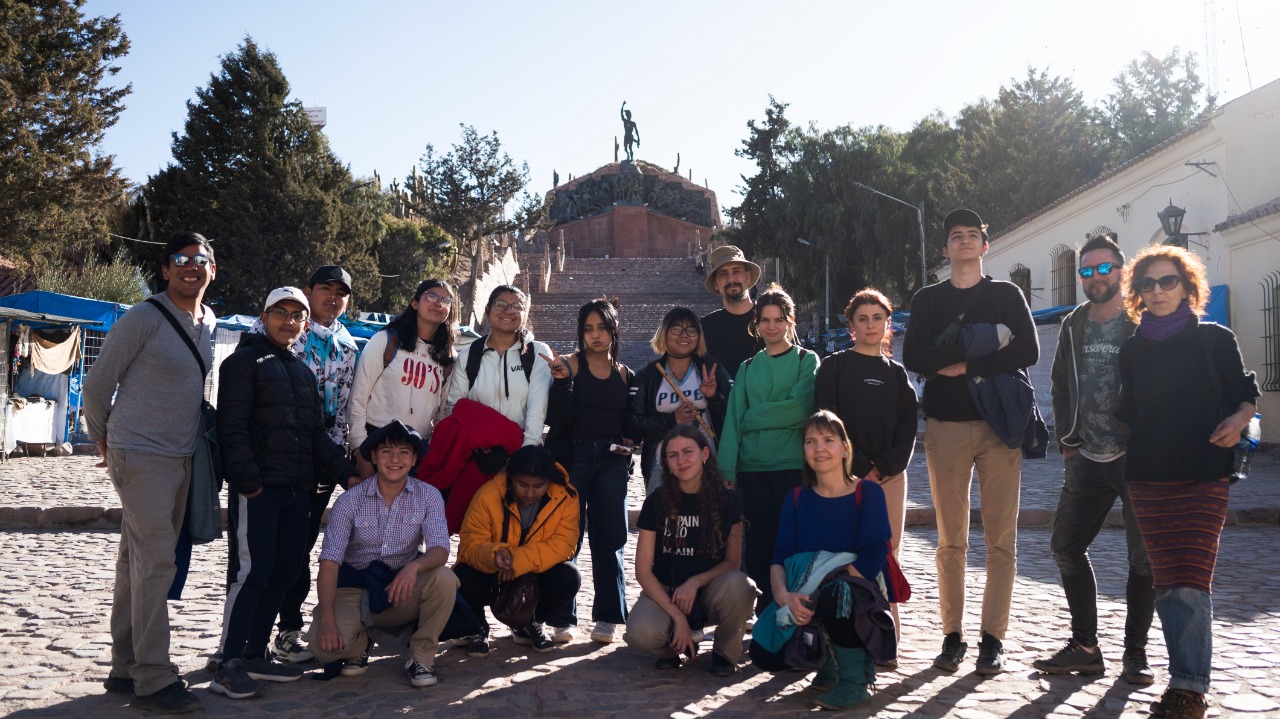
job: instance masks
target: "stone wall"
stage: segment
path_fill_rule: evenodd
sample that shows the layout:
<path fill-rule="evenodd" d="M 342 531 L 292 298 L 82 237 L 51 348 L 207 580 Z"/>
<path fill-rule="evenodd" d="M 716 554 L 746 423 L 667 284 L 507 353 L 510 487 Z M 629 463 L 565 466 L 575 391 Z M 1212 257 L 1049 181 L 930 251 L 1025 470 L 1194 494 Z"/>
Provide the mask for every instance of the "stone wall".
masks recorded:
<path fill-rule="evenodd" d="M 699 242 L 705 248 L 713 229 L 655 213 L 642 206 L 616 206 L 602 214 L 561 225 L 550 232 L 558 243 L 563 231 L 564 246 L 569 256 L 581 258 L 622 257 L 662 257 L 685 258 L 696 252 Z"/>

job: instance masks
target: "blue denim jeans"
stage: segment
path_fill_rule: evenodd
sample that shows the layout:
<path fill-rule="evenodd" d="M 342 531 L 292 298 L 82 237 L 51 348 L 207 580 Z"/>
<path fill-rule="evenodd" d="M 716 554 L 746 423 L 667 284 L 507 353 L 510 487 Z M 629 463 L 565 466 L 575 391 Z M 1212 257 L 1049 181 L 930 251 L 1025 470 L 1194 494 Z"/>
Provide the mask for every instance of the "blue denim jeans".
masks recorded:
<path fill-rule="evenodd" d="M 1157 592 L 1155 605 L 1161 619 L 1169 657 L 1169 687 L 1205 694 L 1209 688 L 1212 659 L 1212 600 L 1209 594 L 1200 589 L 1189 587 L 1177 587 Z"/>
<path fill-rule="evenodd" d="M 1155 591 L 1148 556 L 1123 481 L 1125 458 L 1121 457 L 1109 462 L 1096 462 L 1077 452 L 1064 459 L 1064 480 L 1053 522 L 1051 549 L 1061 573 L 1063 589 L 1070 610 L 1073 639 L 1086 646 L 1097 645 L 1097 587 L 1088 549 L 1097 536 L 1117 498 L 1121 499 L 1125 523 L 1128 566 L 1126 593 L 1127 611 L 1124 644 L 1125 648 L 1145 648 L 1154 613 Z"/>
<path fill-rule="evenodd" d="M 581 527 L 578 548 L 580 554 L 585 534 L 592 563 L 592 578 L 594 597 L 591 616 L 593 621 L 625 625 L 627 613 L 623 559 L 628 533 L 628 520 L 626 507 L 627 487 L 630 475 L 631 458 L 609 452 L 610 441 L 575 441 L 573 462 L 570 471 L 570 479 L 579 496 L 581 511 Z M 567 611 L 548 620 L 554 626 L 575 626 L 578 622 L 576 599 Z"/>

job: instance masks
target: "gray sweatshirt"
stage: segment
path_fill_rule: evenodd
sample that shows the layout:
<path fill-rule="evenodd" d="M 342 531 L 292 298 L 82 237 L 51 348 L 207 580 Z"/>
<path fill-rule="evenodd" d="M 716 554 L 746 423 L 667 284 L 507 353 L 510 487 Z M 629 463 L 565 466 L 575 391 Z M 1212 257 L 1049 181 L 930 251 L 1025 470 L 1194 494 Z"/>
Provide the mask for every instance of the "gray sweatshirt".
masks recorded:
<path fill-rule="evenodd" d="M 198 428 L 200 404 L 204 397 L 204 378 L 190 349 L 156 307 L 141 301 L 116 322 L 108 333 L 99 355 L 85 379 L 83 389 L 86 424 L 90 438 L 96 441 L 106 436 L 110 448 L 143 451 L 163 456 L 181 457 L 193 455 Z M 206 368 L 212 368 L 212 334 L 217 321 L 211 309 L 204 305 L 202 322 L 197 322 L 189 312 L 178 309 L 164 292 L 154 295 L 182 325 L 202 353 Z"/>

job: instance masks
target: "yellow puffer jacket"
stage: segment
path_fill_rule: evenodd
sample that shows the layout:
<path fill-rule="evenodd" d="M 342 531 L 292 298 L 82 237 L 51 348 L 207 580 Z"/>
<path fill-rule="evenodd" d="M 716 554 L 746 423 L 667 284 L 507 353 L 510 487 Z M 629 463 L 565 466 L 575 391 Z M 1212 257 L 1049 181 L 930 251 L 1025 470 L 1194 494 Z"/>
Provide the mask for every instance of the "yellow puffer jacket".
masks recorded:
<path fill-rule="evenodd" d="M 576 551 L 580 524 L 580 507 L 578 497 L 564 486 L 553 483 L 549 484 L 544 503 L 530 528 L 528 538 L 524 538 L 517 503 L 504 503 L 507 490 L 506 472 L 498 474 L 481 486 L 471 501 L 459 532 L 458 562 L 487 573 L 495 573 L 494 555 L 502 548 L 507 548 L 512 555 L 514 571 L 517 576 L 532 572 L 541 572 L 571 559 Z M 504 521 L 508 531 L 507 542 L 502 541 Z"/>

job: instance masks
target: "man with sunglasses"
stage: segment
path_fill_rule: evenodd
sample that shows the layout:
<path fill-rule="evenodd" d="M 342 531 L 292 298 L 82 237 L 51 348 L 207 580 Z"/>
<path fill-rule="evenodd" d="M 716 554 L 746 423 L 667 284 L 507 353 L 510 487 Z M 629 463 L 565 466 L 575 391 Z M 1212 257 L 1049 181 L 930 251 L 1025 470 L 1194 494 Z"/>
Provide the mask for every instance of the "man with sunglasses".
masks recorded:
<path fill-rule="evenodd" d="M 306 528 L 317 476 L 332 484 L 358 482 L 356 470 L 329 436 L 314 373 L 292 352 L 310 316 L 308 297 L 297 287 L 280 287 L 269 293 L 261 317 L 264 334 L 246 333 L 235 351 L 220 367 L 217 422 L 225 473 L 229 486 L 229 580 L 220 648 L 222 657 L 209 689 L 237 700 L 256 696 L 264 690 L 258 681 L 285 682 L 299 679 L 302 669 L 274 662 L 267 652 L 270 630 L 287 589 L 293 585 L 307 560 Z"/>
<path fill-rule="evenodd" d="M 1131 684 L 1150 685 L 1155 679 L 1144 652 L 1154 612 L 1155 593 L 1149 560 L 1123 483 L 1127 427 L 1113 416 L 1119 400 L 1119 349 L 1137 328 L 1124 312 L 1122 288 L 1124 257 L 1112 232 L 1092 236 L 1079 250 L 1081 285 L 1087 299 L 1062 321 L 1052 369 L 1052 395 L 1058 443 L 1064 462 L 1064 478 L 1053 526 L 1050 545 L 1059 568 L 1071 617 L 1072 635 L 1064 647 L 1050 657 L 1033 662 L 1035 669 L 1049 674 L 1102 674 L 1106 665 L 1098 643 L 1096 583 L 1088 552 L 1117 498 L 1121 499 L 1125 523 L 1129 566 L 1126 591 L 1127 610 L 1121 676 Z"/>
<path fill-rule="evenodd" d="M 204 368 L 212 368 L 212 337 L 216 320 L 211 309 L 201 301 L 216 272 L 209 240 L 196 232 L 177 233 L 167 242 L 161 272 L 167 289 L 132 307 L 110 330 L 83 388 L 88 434 L 98 445 L 123 508 L 110 626 L 112 641 L 110 673 L 104 684 L 108 692 L 134 694 L 133 706 L 171 713 L 198 711 L 201 701 L 186 687 L 169 655 L 170 634 L 166 597 L 176 573 L 175 550 L 185 511 L 206 379 L 193 351 L 198 352 Z"/>
<path fill-rule="evenodd" d="M 339 448 L 347 449 L 350 425 L 348 411 L 359 351 L 354 339 L 339 319 L 347 309 L 352 291 L 352 276 L 339 265 L 327 265 L 316 268 L 303 292 L 311 313 L 300 336 L 290 349 L 314 373 L 329 437 Z M 286 593 L 281 605 L 278 630 L 271 649 L 278 660 L 288 662 L 306 662 L 313 658 L 300 636 L 303 625 L 302 606 L 312 588 L 309 562 L 304 564 L 296 582 Z M 317 474 L 315 489 L 311 497 L 306 549 L 308 557 L 318 538 L 322 516 L 336 487 L 327 477 Z M 260 319 L 249 329 L 250 333 L 265 334 L 264 322 Z"/>

